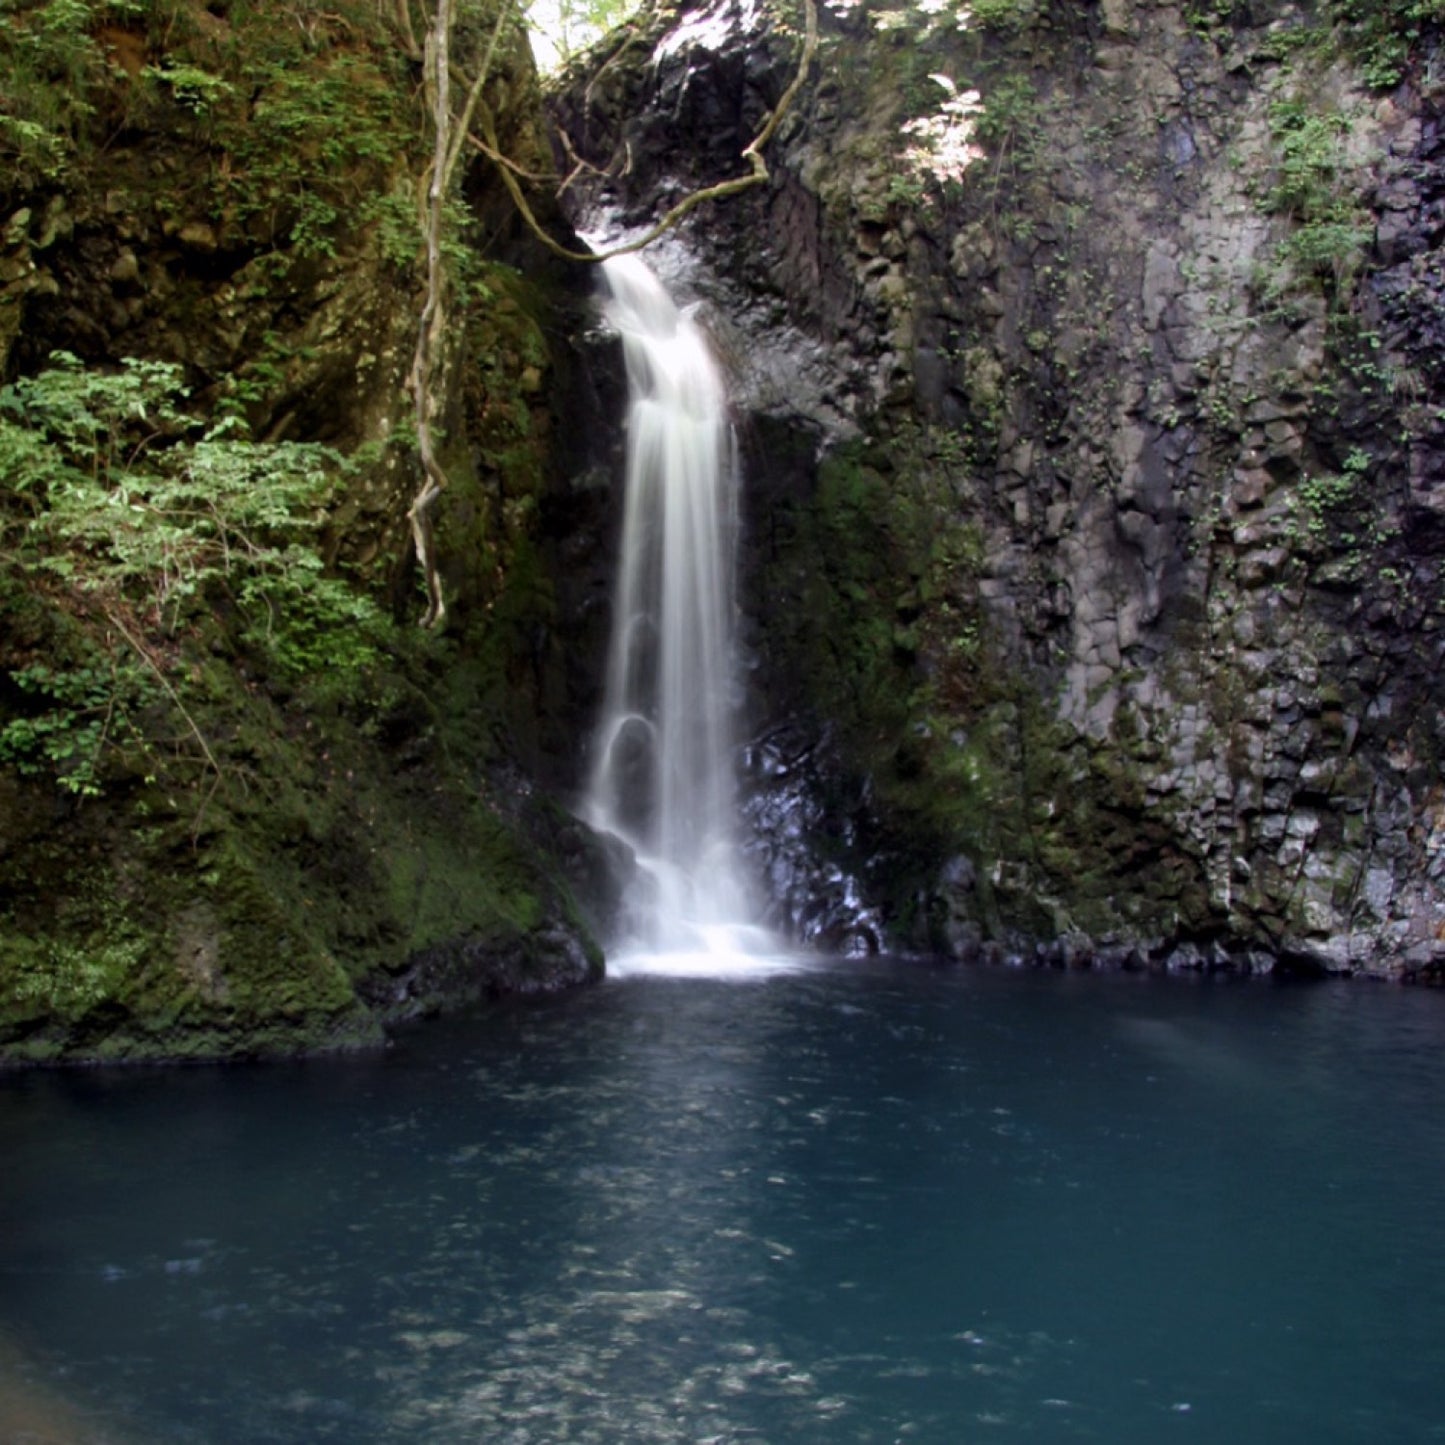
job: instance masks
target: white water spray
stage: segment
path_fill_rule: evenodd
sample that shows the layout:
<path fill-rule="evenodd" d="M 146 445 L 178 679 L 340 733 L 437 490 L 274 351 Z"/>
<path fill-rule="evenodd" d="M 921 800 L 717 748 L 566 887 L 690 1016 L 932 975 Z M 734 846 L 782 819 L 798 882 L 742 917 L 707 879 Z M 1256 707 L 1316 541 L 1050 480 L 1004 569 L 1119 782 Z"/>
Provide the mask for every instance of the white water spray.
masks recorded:
<path fill-rule="evenodd" d="M 605 263 L 610 318 L 622 334 L 629 384 L 625 508 L 605 697 L 585 807 L 589 823 L 623 838 L 637 854 L 640 882 L 630 903 L 630 948 L 658 957 L 734 955 L 749 943 L 747 893 L 736 853 L 733 715 L 735 680 L 732 634 L 734 553 L 737 524 L 737 465 L 724 388 L 704 335 L 643 263 L 626 255 Z"/>

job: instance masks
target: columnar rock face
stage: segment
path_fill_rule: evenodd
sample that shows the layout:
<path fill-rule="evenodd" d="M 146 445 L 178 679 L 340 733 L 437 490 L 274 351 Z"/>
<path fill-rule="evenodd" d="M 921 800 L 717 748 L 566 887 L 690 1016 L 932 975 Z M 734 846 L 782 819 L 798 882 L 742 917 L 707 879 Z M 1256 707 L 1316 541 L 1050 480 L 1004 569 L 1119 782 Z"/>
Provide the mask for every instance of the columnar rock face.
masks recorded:
<path fill-rule="evenodd" d="M 769 184 L 696 213 L 673 248 L 674 267 L 713 308 L 721 345 L 735 367 L 750 452 L 747 601 L 759 735 L 813 739 L 793 749 L 836 805 L 812 845 L 873 900 L 893 940 L 934 948 L 1129 962 L 1434 976 L 1445 957 L 1445 803 L 1440 668 L 1445 599 L 1445 424 L 1441 424 L 1444 187 L 1437 37 L 1425 32 L 1383 58 L 1308 6 L 1268 0 L 1227 8 L 1160 0 L 1028 4 L 825 13 L 819 68 L 769 150 Z M 741 172 L 738 155 L 790 78 L 797 40 L 758 12 L 720 0 L 644 35 L 573 89 L 557 114 L 573 148 L 603 174 L 575 187 L 591 223 L 635 227 L 691 186 Z"/>

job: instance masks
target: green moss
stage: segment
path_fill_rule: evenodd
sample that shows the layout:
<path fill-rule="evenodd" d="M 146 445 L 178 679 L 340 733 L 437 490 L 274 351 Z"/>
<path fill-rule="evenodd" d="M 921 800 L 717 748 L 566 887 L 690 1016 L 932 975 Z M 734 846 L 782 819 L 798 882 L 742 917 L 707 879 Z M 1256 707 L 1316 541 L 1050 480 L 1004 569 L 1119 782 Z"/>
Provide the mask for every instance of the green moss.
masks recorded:
<path fill-rule="evenodd" d="M 385 7 L 349 0 L 322 9 L 234 2 L 210 9 L 158 0 L 119 7 L 86 0 L 19 0 L 0 36 L 0 61 L 65 11 L 77 55 L 53 121 L 54 161 L 3 168 L 0 199 L 18 202 L 42 182 L 48 194 L 18 213 L 6 237 L 41 268 L 73 267 L 77 308 L 120 287 L 139 317 L 127 330 L 157 354 L 186 357 L 187 411 L 248 417 L 259 434 L 328 438 L 357 451 L 337 495 L 298 509 L 310 529 L 301 566 L 359 600 L 375 627 L 348 612 L 319 614 L 291 593 L 252 597 L 232 574 L 198 587 L 186 607 L 154 619 L 145 579 L 105 588 L 72 574 L 99 554 L 40 545 L 34 521 L 49 505 L 34 486 L 0 508 L 10 560 L 0 566 L 0 730 L 17 723 L 0 789 L 0 1059 L 21 1060 L 287 1052 L 376 1040 L 389 982 L 420 956 L 452 959 L 427 1003 L 483 987 L 503 967 L 513 982 L 558 975 L 556 923 L 582 931 L 566 889 L 527 835 L 516 800 L 491 798 L 491 769 L 534 725 L 536 642 L 556 611 L 538 539 L 549 461 L 547 295 L 489 260 L 465 207 L 455 207 L 446 239 L 459 329 L 441 445 L 451 482 L 436 519 L 451 629 L 440 637 L 388 625 L 377 609 L 408 617 L 404 513 L 414 480 L 399 373 L 414 330 L 415 184 L 429 154 L 425 108 Z M 102 669 L 109 692 L 62 686 L 27 694 L 15 675 L 42 682 L 36 659 L 52 669 Z M 46 339 L 8 332 L 0 365 L 39 368 Z M 490 36 L 483 5 L 463 6 L 457 57 Z M 52 64 L 29 98 L 6 95 L 7 120 L 64 77 Z M 153 456 L 193 432 L 181 429 L 115 454 Z M 71 740 L 99 739 L 84 770 L 56 750 Z M 248 529 L 248 544 L 280 536 L 273 516 Z M 508 59 L 497 68 L 498 87 L 525 73 Z M 115 359 L 96 338 L 91 371 Z M 271 499 L 261 484 L 242 490 L 261 507 Z M 149 269 L 164 248 L 165 282 Z M 95 256 L 69 244 L 85 233 Z"/>
<path fill-rule="evenodd" d="M 396 699 L 391 715 L 358 714 L 359 699 L 315 709 L 288 693 L 286 711 L 217 658 L 198 662 L 192 716 L 209 738 L 219 777 L 185 760 L 151 782 L 140 778 L 56 820 L 42 783 L 19 787 L 33 808 L 32 829 L 0 857 L 0 890 L 12 900 L 0 939 L 0 1059 L 174 1057 L 282 1053 L 351 1046 L 379 1039 L 379 1017 L 365 1001 L 380 979 L 419 954 L 468 939 L 475 986 L 456 979 L 457 992 L 483 992 L 488 957 L 525 955 L 531 934 L 558 916 L 575 918 L 564 889 L 532 848 L 483 799 L 484 780 L 451 757 L 448 742 L 467 758 L 468 724 L 444 728 L 422 690 L 426 675 L 393 678 L 377 690 Z M 414 760 L 400 770 L 378 750 L 376 732 L 388 733 Z"/>
<path fill-rule="evenodd" d="M 796 703 L 830 722 L 847 763 L 866 784 L 872 810 L 850 867 L 876 866 L 869 881 L 898 934 L 915 942 L 932 942 L 933 919 L 920 916 L 946 860 L 963 854 L 975 863 L 977 879 L 966 903 L 985 935 L 1049 936 L 1078 929 L 1092 936 L 1165 936 L 1183 922 L 1204 928 L 1212 916 L 1200 869 L 1146 807 L 1143 758 L 1153 745 L 1126 709 L 1116 718 L 1116 737 L 1107 749 L 1088 748 L 1058 717 L 1051 679 L 1028 671 L 994 637 L 978 589 L 985 563 L 982 526 L 972 502 L 968 455 L 934 435 L 908 430 L 843 450 L 824 463 L 813 498 L 773 523 L 786 541 L 766 581 L 770 638 Z"/>

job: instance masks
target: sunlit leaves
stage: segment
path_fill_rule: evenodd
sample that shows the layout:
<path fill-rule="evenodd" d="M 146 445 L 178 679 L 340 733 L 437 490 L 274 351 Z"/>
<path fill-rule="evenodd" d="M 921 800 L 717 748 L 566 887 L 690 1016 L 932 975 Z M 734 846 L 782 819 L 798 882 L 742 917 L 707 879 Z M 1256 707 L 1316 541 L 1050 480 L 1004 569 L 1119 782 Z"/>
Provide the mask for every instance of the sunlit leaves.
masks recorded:
<path fill-rule="evenodd" d="M 178 409 L 185 394 L 178 367 L 159 362 L 129 362 L 117 373 L 89 370 L 62 353 L 50 370 L 0 391 L 0 463 L 6 491 L 23 502 L 26 545 L 37 567 L 65 579 L 76 590 L 124 600 L 157 627 L 174 631 L 192 600 L 214 587 L 244 610 L 254 605 L 258 631 L 283 667 L 291 665 L 284 643 L 289 616 L 314 632 L 318 617 L 366 631 L 376 619 L 371 604 L 321 569 L 313 541 L 350 463 L 333 450 L 310 443 L 252 441 L 234 416 L 205 431 Z M 347 641 L 342 666 L 357 663 L 356 649 Z"/>
<path fill-rule="evenodd" d="M 626 21 L 639 7 L 639 0 L 531 0 L 523 8 L 538 62 L 543 70 L 553 70 Z"/>
<path fill-rule="evenodd" d="M 930 174 L 940 180 L 960 181 L 968 167 L 983 154 L 974 139 L 978 118 L 983 107 L 980 93 L 975 88 L 959 91 L 951 78 L 943 74 L 934 74 L 927 77 L 944 90 L 946 99 L 930 114 L 907 121 L 901 129 L 912 141 L 902 156 L 917 172 Z"/>

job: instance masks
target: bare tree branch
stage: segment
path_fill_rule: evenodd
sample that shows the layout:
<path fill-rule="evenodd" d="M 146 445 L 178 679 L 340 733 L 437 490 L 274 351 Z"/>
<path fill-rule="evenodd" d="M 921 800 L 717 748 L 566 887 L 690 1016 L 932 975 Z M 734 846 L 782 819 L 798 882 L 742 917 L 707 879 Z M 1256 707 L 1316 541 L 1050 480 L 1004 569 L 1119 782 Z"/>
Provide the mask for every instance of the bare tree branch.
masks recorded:
<path fill-rule="evenodd" d="M 469 141 L 498 167 L 499 174 L 522 218 L 539 241 L 553 254 L 570 261 L 591 264 L 643 249 L 675 226 L 687 215 L 707 201 L 725 198 L 767 182 L 771 177 L 761 150 L 768 143 L 805 82 L 818 48 L 816 0 L 805 0 L 805 36 L 796 74 L 763 126 L 741 154 L 751 167 L 748 174 L 699 189 L 668 210 L 655 226 L 639 238 L 602 253 L 572 251 L 554 239 L 541 226 L 522 191 L 514 167 L 501 152 L 493 118 L 483 103 L 476 108 L 481 137 L 471 136 Z"/>
<path fill-rule="evenodd" d="M 444 314 L 445 270 L 441 244 L 445 194 L 444 186 L 451 133 L 449 47 L 455 0 L 439 0 L 426 43 L 426 86 L 432 106 L 434 141 L 425 215 L 426 291 L 408 383 L 416 407 L 418 447 L 424 477 L 408 511 L 416 554 L 424 576 L 428 601 L 421 625 L 428 628 L 438 625 L 445 616 L 445 605 L 435 557 L 432 511 L 448 480 L 436 457 L 431 418 L 436 407 L 435 378 Z"/>
<path fill-rule="evenodd" d="M 450 52 L 456 0 L 437 0 L 421 57 L 434 132 L 433 156 L 427 170 L 422 222 L 425 244 L 426 288 L 407 385 L 415 406 L 419 458 L 423 475 L 407 514 L 428 600 L 420 625 L 433 629 L 445 619 L 446 605 L 435 553 L 433 511 L 449 480 L 436 452 L 433 420 L 440 406 L 440 375 L 447 317 L 447 277 L 442 245 L 446 201 L 462 153 L 468 143 L 492 161 L 526 225 L 549 251 L 572 262 L 594 263 L 646 247 L 705 202 L 733 195 L 765 183 L 770 177 L 762 152 L 805 82 L 818 46 L 816 0 L 805 0 L 805 36 L 796 74 L 757 135 L 740 154 L 749 166 L 748 174 L 699 189 L 673 206 L 646 235 L 601 254 L 571 251 L 552 238 L 539 223 L 522 189 L 521 179 L 539 180 L 503 155 L 493 115 L 483 96 L 507 21 L 517 18 L 513 0 L 499 0 L 495 22 L 460 115 L 453 117 L 451 101 L 452 62 Z M 409 55 L 418 53 L 407 0 L 395 0 L 397 22 Z"/>
<path fill-rule="evenodd" d="M 495 22 L 460 116 L 452 117 L 450 39 L 455 19 L 455 0 L 438 0 L 427 38 L 425 56 L 427 94 L 431 103 L 434 145 L 422 218 L 426 260 L 426 291 L 408 383 L 416 410 L 418 450 L 424 478 L 408 510 L 414 546 L 428 596 L 421 626 L 433 629 L 445 619 L 446 606 L 435 554 L 433 510 L 450 479 L 437 456 L 432 422 L 439 407 L 439 378 L 447 317 L 446 272 L 442 243 L 446 202 L 473 118 L 479 107 L 485 107 L 481 95 L 490 75 L 505 24 L 517 16 L 512 0 L 499 0 Z M 404 13 L 406 0 L 398 0 Z"/>
<path fill-rule="evenodd" d="M 394 0 L 394 13 L 398 30 L 402 39 L 404 51 L 410 60 L 420 63 L 424 61 L 424 53 L 416 38 L 410 11 L 410 0 Z"/>

